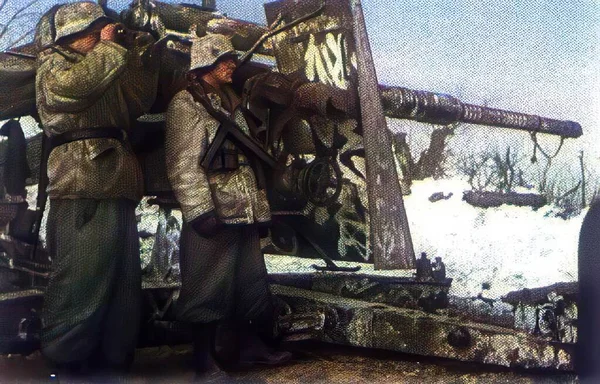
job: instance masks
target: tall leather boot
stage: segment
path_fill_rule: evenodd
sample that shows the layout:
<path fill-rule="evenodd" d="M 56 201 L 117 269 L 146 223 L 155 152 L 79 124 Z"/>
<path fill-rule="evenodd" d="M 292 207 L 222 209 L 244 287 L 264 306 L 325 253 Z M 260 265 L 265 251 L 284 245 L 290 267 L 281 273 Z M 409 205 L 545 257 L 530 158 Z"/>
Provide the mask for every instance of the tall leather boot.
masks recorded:
<path fill-rule="evenodd" d="M 105 355 L 105 353 L 102 349 L 102 347 L 98 347 L 90 356 L 86 361 L 83 369 L 90 383 L 102 383 L 123 381 L 129 372 L 134 360 L 134 353 L 129 354 L 125 360 L 120 362 L 111 361 L 110 357 Z"/>
<path fill-rule="evenodd" d="M 222 368 L 227 371 L 236 369 L 236 365 L 239 359 L 239 337 L 236 326 L 237 322 L 230 320 L 224 320 L 219 322 L 216 328 L 215 339 L 215 358 Z"/>
<path fill-rule="evenodd" d="M 252 324 L 244 323 L 238 328 L 239 336 L 239 365 L 243 367 L 257 365 L 271 365 L 269 366 L 281 365 L 289 361 L 293 355 L 290 352 L 277 350 L 267 345 L 260 335 L 259 328 Z"/>
<path fill-rule="evenodd" d="M 193 362 L 196 373 L 195 380 L 204 383 L 223 383 L 227 382 L 228 376 L 220 367 L 215 358 L 215 341 L 216 323 L 209 323 L 207 324 L 199 324 L 194 327 L 194 343 Z"/>
<path fill-rule="evenodd" d="M 50 376 L 51 380 L 58 383 L 63 382 L 75 382 L 82 381 L 85 377 L 85 371 L 83 362 L 63 363 L 55 363 L 51 361 L 46 362 L 50 372 Z"/>

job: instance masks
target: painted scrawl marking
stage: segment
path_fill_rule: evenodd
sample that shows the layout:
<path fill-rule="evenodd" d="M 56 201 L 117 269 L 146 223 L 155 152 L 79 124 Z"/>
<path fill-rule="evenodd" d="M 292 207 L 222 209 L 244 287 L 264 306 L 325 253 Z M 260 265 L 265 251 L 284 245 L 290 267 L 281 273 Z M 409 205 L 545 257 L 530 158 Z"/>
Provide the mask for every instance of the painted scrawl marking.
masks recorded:
<path fill-rule="evenodd" d="M 346 78 L 345 63 L 345 39 L 342 33 L 335 34 L 329 31 L 322 43 L 317 44 L 314 34 L 310 35 L 304 57 L 305 61 L 305 74 L 310 81 L 319 81 L 325 84 L 334 86 L 344 89 L 348 89 L 348 82 Z"/>

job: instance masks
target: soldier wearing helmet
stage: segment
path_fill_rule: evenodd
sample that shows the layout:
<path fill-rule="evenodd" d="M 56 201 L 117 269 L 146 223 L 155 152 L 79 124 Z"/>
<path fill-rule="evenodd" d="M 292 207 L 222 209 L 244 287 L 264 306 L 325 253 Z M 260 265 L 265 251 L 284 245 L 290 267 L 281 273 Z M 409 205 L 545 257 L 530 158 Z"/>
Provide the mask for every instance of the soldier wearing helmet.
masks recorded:
<path fill-rule="evenodd" d="M 50 208 L 47 224 L 47 244 L 53 263 L 42 314 L 44 326 L 41 335 L 42 353 L 57 365 L 78 369 L 91 360 L 105 368 L 126 368 L 131 361 L 137 340 L 140 312 L 141 276 L 135 208 L 143 193 L 141 169 L 127 139 L 127 134 L 134 120 L 149 109 L 155 98 L 158 69 L 147 64 L 154 39 L 144 34 L 136 35 L 129 50 L 118 43 L 119 25 L 110 22 L 99 5 L 92 2 L 78 2 L 57 7 L 53 20 L 56 33 L 53 44 L 39 54 L 36 78 L 37 108 L 50 150 L 47 160 L 48 192 Z"/>
<path fill-rule="evenodd" d="M 176 309 L 178 320 L 192 325 L 195 335 L 196 369 L 203 377 L 222 374 L 213 356 L 215 335 L 230 325 L 236 330 L 237 344 L 236 352 L 239 364 L 254 363 L 279 364 L 289 359 L 289 353 L 275 351 L 267 347 L 259 335 L 261 326 L 268 328 L 273 324 L 273 305 L 267 281 L 267 273 L 259 241 L 259 229 L 270 224 L 270 210 L 265 191 L 257 185 L 258 170 L 250 166 L 251 154 L 244 153 L 229 141 L 224 142 L 210 167 L 206 169 L 200 164 L 221 125 L 219 117 L 224 115 L 234 120 L 246 134 L 251 135 L 246 118 L 240 107 L 240 97 L 232 87 L 232 77 L 237 65 L 237 55 L 228 37 L 217 34 L 210 34 L 193 42 L 188 88 L 175 95 L 168 108 L 166 135 L 166 160 L 169 179 L 184 217 L 180 246 L 180 262 L 182 285 Z M 220 347 L 231 350 L 231 344 Z"/>

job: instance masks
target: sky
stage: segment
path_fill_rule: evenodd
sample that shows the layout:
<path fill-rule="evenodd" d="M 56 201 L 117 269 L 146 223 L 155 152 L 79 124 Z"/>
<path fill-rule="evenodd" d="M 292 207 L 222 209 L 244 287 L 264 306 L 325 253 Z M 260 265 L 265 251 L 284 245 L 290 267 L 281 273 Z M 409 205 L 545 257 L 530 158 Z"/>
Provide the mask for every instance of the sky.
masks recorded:
<path fill-rule="evenodd" d="M 485 103 L 489 106 L 579 122 L 584 129 L 584 136 L 566 146 L 576 152 L 583 147 L 595 161 L 600 159 L 600 116 L 600 0 L 575 0 L 569 1 L 545 0 L 512 1 L 498 0 L 419 0 L 403 1 L 363 0 L 363 6 L 375 64 L 380 83 L 451 94 L 466 102 L 478 104 Z M 217 0 L 217 8 L 228 16 L 265 24 L 262 0 Z M 415 131 L 419 129 L 398 120 L 390 123 L 393 130 Z M 130 2 L 125 0 L 108 0 L 109 6 L 120 11 Z M 40 8 L 47 8 L 57 0 L 40 0 Z M 8 6 L 0 17 L 1 24 L 11 12 Z M 23 0 L 7 0 L 11 6 L 23 4 Z M 546 139 L 548 147 L 555 147 L 556 141 Z M 528 139 L 526 135 L 517 136 L 515 140 Z"/>

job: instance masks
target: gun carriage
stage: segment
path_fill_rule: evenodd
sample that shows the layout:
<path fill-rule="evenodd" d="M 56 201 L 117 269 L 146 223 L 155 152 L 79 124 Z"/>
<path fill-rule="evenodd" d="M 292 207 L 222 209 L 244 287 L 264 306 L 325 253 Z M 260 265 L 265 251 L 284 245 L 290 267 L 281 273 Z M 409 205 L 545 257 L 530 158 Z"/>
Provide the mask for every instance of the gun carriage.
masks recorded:
<path fill-rule="evenodd" d="M 143 166 L 146 192 L 159 207 L 159 229 L 154 243 L 164 242 L 164 230 L 172 209 L 176 209 L 164 167 L 164 113 L 171 97 L 184 87 L 192 37 L 212 33 L 229 33 L 235 48 L 244 53 L 245 64 L 237 71 L 233 84 L 243 90 L 268 128 L 268 154 L 272 161 L 267 182 L 274 224 L 265 253 L 325 259 L 325 272 L 272 274 L 273 291 L 280 297 L 282 312 L 278 332 L 287 339 L 317 338 L 325 341 L 513 366 L 572 369 L 571 347 L 576 337 L 557 333 L 556 325 L 542 337 L 514 328 L 514 319 L 447 317 L 458 307 L 449 305 L 448 290 L 453 280 L 442 275 L 428 275 L 426 263 L 416 260 L 385 117 L 444 125 L 460 122 L 575 138 L 582 134 L 580 124 L 464 103 L 449 95 L 377 84 L 360 3 L 341 0 L 278 1 L 264 5 L 269 27 L 229 18 L 217 12 L 213 1 L 204 1 L 202 6 L 136 0 L 119 15 L 107 8 L 106 12 L 123 22 L 125 45 L 151 34 L 157 41 L 155 54 L 161 66 L 157 99 L 149 114 L 140 118 L 131 140 Z M 5 251 L 1 259 L 14 284 L 0 298 L 0 310 L 19 305 L 17 330 L 0 341 L 0 352 L 10 352 L 35 347 L 35 330 L 40 320 L 28 309 L 39 307 L 48 268 L 43 251 L 26 244 L 38 242 L 17 229 L 17 222 L 35 217 L 31 210 L 13 210 L 5 216 L 10 228 L 0 241 Z M 35 54 L 52 44 L 54 7 L 39 21 L 35 41 L 0 54 L 0 121 L 35 114 Z M 170 320 L 170 309 L 177 296 L 177 281 L 170 275 L 172 261 L 155 247 L 152 273 L 144 281 L 152 327 L 148 327 L 141 344 L 185 341 L 185 335 L 174 330 Z M 417 277 L 381 277 L 338 266 L 339 261 L 370 263 L 377 269 L 417 270 Z M 27 157 L 33 169 L 30 184 L 38 184 L 42 154 L 41 134 L 27 140 Z M 558 287 L 565 297 L 544 308 L 546 312 L 565 317 L 557 308 L 574 307 L 573 287 Z M 249 78 L 260 78 L 259 86 L 247 87 Z M 2 207 L 16 208 L 15 202 L 3 200 Z"/>

